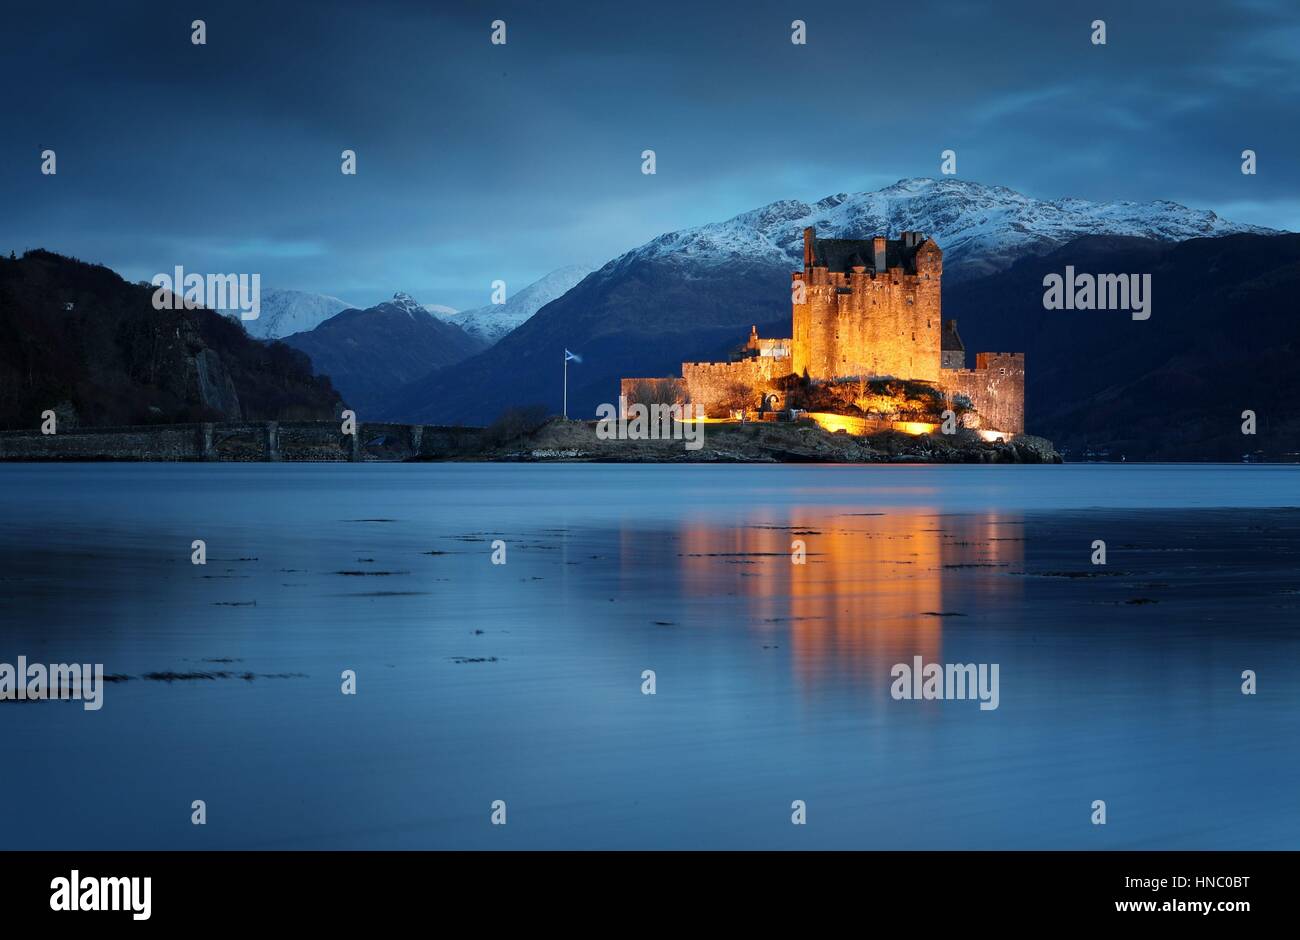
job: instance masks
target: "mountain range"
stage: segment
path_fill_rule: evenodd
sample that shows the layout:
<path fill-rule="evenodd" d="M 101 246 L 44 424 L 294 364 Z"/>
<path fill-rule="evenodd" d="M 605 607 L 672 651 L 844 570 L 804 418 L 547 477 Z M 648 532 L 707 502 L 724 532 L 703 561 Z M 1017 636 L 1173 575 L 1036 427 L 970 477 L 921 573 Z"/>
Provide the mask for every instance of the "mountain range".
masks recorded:
<path fill-rule="evenodd" d="M 424 307 L 445 321 L 456 325 L 483 341 L 485 345 L 492 345 L 528 320 L 542 307 L 563 295 L 594 269 L 590 265 L 574 264 L 553 271 L 507 298 L 503 304 L 492 304 L 463 311 L 456 311 L 431 305 Z"/>
<path fill-rule="evenodd" d="M 317 375 L 328 375 L 348 405 L 366 420 L 378 417 L 377 403 L 400 387 L 433 371 L 453 365 L 483 349 L 486 344 L 454 324 L 442 321 L 407 293 L 397 292 L 391 300 L 363 310 L 349 307 L 311 329 L 284 337 L 283 342 L 309 356 Z"/>
<path fill-rule="evenodd" d="M 752 324 L 769 337 L 790 335 L 789 273 L 801 267 L 803 228 L 813 225 L 822 237 L 898 236 L 901 231 L 924 231 L 944 249 L 945 305 L 949 287 L 995 275 L 1022 259 L 1044 255 L 1082 236 L 1123 236 L 1166 242 L 1236 233 L 1272 234 L 1269 230 L 1227 221 L 1210 212 L 1170 203 L 1092 202 L 1080 199 L 1036 200 L 1003 187 L 950 179 L 906 179 L 876 192 L 834 195 L 811 205 L 788 199 L 718 222 L 663 235 L 605 264 L 483 352 L 399 388 L 379 404 L 381 413 L 393 419 L 447 423 L 486 423 L 512 405 L 538 403 L 558 412 L 561 404 L 561 358 L 565 347 L 585 355 L 583 365 L 569 368 L 570 415 L 591 415 L 597 405 L 617 397 L 619 377 L 677 375 L 682 361 L 721 359 L 746 337 Z"/>
<path fill-rule="evenodd" d="M 254 320 L 239 320 L 251 337 L 262 339 L 279 339 L 295 333 L 313 329 L 325 320 L 350 307 L 348 303 L 336 297 L 295 290 L 265 288 L 261 290 L 259 317 Z"/>
<path fill-rule="evenodd" d="M 1268 233 L 1272 230 L 1229 222 L 1211 211 L 1192 209 L 1167 201 L 1140 203 L 1121 201 L 1095 202 L 1074 198 L 1046 201 L 1031 198 L 1003 186 L 991 186 L 949 177 L 905 179 L 875 192 L 831 195 L 812 205 L 793 200 L 779 201 L 724 221 L 662 235 L 622 257 L 628 261 L 670 260 L 711 265 L 739 261 L 800 269 L 802 265 L 803 229 L 810 226 L 826 237 L 861 238 L 881 234 L 896 238 L 903 231 L 921 231 L 937 241 L 944 253 L 946 283 L 975 278 L 1005 268 L 1017 258 L 1046 252 L 1081 235 L 1125 235 L 1171 241 L 1241 232 Z"/>

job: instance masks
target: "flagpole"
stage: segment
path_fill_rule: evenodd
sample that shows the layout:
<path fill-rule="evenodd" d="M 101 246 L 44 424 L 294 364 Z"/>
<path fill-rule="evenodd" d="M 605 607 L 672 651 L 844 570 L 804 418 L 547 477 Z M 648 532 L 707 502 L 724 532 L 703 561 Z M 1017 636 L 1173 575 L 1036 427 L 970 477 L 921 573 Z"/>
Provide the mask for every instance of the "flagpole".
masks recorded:
<path fill-rule="evenodd" d="M 564 379 L 563 416 L 566 421 L 567 419 L 567 370 L 568 354 L 566 349 L 563 357 L 564 361 Z"/>

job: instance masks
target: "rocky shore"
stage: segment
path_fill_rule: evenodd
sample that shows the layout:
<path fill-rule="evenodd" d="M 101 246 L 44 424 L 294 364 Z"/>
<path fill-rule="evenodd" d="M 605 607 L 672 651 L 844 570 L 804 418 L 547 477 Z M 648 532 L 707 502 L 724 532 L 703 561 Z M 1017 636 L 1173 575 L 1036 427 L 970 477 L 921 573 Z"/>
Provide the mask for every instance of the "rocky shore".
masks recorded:
<path fill-rule="evenodd" d="M 554 419 L 535 431 L 482 450 L 466 459 L 518 461 L 688 462 L 965 463 L 1062 463 L 1062 459 L 1049 440 L 1024 434 L 1008 442 L 988 443 L 969 430 L 954 435 L 932 434 L 915 436 L 891 430 L 857 438 L 842 431 L 831 433 L 809 422 L 777 422 L 705 425 L 699 449 L 687 449 L 683 440 L 603 440 L 597 437 L 595 422 Z"/>

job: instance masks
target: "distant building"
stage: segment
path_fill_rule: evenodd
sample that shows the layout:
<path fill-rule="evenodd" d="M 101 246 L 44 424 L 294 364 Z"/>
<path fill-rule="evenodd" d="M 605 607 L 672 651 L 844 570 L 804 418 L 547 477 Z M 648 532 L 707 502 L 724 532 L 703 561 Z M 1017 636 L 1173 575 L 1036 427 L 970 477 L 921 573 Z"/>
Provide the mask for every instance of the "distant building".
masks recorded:
<path fill-rule="evenodd" d="M 975 408 L 982 428 L 1013 434 L 1024 432 L 1024 353 L 977 353 L 975 369 L 966 368 L 966 352 L 954 321 L 941 322 L 942 250 L 922 233 L 904 232 L 900 239 L 819 239 L 811 227 L 804 230 L 804 267 L 792 274 L 792 335 L 787 338 L 761 338 L 754 327 L 739 359 L 729 362 L 683 362 L 681 379 L 622 379 L 622 393 L 630 401 L 651 399 L 703 405 L 711 415 L 736 407 L 757 411 L 762 403 L 783 402 L 782 380 L 794 375 L 818 383 L 852 377 L 908 379 L 932 384 L 950 398 L 960 394 Z"/>

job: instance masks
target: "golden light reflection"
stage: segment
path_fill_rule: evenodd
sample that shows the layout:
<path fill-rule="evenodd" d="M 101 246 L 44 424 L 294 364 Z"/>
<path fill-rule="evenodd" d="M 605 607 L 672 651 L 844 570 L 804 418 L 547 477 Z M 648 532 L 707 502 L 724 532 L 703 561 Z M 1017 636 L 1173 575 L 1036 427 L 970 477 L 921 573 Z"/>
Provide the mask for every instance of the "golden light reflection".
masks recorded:
<path fill-rule="evenodd" d="M 942 515 L 933 509 L 892 509 L 875 515 L 858 507 L 805 507 L 787 511 L 757 509 L 742 525 L 724 526 L 704 522 L 682 524 L 677 541 L 681 589 L 690 598 L 734 597 L 751 632 L 789 649 L 792 666 L 801 682 L 811 685 L 831 674 L 869 677 L 877 683 L 893 664 L 920 655 L 928 661 L 942 662 L 944 623 L 957 614 L 967 626 L 1020 591 L 1018 579 L 1004 576 L 1023 565 L 1020 517 L 999 513 Z M 792 541 L 806 545 L 806 565 L 791 563 Z"/>

